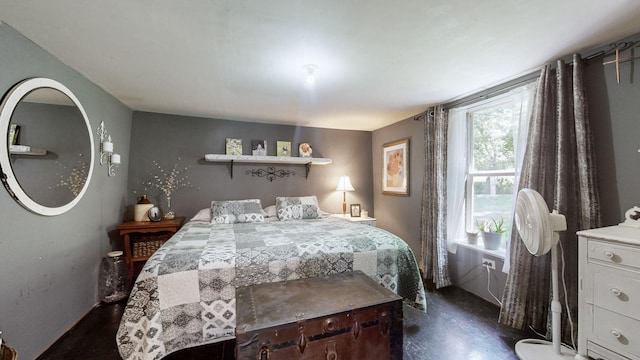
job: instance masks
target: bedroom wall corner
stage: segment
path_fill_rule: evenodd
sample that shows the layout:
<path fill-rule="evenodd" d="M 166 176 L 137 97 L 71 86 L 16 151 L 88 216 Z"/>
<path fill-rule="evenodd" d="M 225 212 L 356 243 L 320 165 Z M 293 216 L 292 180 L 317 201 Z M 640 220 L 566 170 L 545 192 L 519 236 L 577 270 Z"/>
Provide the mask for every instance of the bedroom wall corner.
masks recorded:
<path fill-rule="evenodd" d="M 420 248 L 420 226 L 422 190 L 424 171 L 424 121 L 415 121 L 412 117 L 374 131 L 372 139 L 373 181 L 373 199 L 377 226 L 397 235 L 407 242 L 413 251 L 417 261 L 421 264 Z M 382 146 L 387 143 L 399 140 L 409 137 L 409 196 L 399 196 L 382 194 L 382 183 L 383 169 Z"/>
<path fill-rule="evenodd" d="M 97 303 L 98 271 L 100 260 L 111 247 L 108 233 L 120 220 L 120 211 L 126 189 L 127 167 L 118 167 L 116 177 L 108 177 L 104 167 L 96 165 L 86 194 L 74 208 L 61 215 L 49 217 L 34 214 L 21 207 L 4 189 L 0 190 L 0 206 L 2 210 L 0 225 L 0 326 L 5 341 L 17 350 L 21 359 L 35 359 Z M 87 112 L 93 135 L 100 121 L 104 119 L 125 165 L 128 161 L 131 114 L 129 109 L 77 72 L 67 66 L 3 22 L 0 26 L 0 88 L 3 94 L 19 81 L 33 77 L 47 77 L 61 82 L 75 94 Z"/>

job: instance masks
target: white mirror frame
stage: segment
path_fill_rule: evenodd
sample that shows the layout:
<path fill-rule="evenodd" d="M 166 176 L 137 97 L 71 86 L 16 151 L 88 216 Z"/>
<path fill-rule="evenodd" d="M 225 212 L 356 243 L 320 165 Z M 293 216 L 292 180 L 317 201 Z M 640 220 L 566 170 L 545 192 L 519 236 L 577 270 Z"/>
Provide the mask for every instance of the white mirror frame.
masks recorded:
<path fill-rule="evenodd" d="M 0 167 L 3 184 L 14 199 L 21 205 L 27 209 L 37 214 L 48 216 L 53 216 L 62 214 L 68 211 L 76 205 L 81 199 L 88 188 L 92 176 L 95 159 L 94 141 L 91 127 L 86 112 L 74 94 L 64 85 L 54 80 L 46 78 L 33 78 L 22 81 L 13 87 L 3 100 L 0 109 L 0 133 L 5 135 L 2 141 L 4 144 L 0 148 Z M 44 206 L 36 202 L 25 193 L 16 178 L 11 165 L 11 159 L 7 137 L 10 121 L 13 113 L 21 100 L 32 91 L 39 88 L 49 88 L 57 90 L 63 93 L 71 99 L 80 111 L 84 119 L 89 138 L 91 150 L 91 159 L 86 180 L 83 187 L 77 196 L 73 200 L 66 204 L 58 207 L 50 207 Z"/>

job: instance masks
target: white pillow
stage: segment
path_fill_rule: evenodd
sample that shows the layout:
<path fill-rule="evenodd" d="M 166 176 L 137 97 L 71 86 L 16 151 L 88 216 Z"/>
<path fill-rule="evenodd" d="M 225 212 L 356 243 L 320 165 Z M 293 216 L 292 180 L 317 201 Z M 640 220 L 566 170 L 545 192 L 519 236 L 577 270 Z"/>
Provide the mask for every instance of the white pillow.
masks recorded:
<path fill-rule="evenodd" d="M 206 208 L 199 210 L 194 217 L 189 220 L 191 221 L 201 221 L 210 222 L 211 220 L 211 209 L 209 208 Z"/>
<path fill-rule="evenodd" d="M 274 204 L 263 209 L 263 215 L 266 217 L 277 217 L 277 212 L 276 207 Z"/>

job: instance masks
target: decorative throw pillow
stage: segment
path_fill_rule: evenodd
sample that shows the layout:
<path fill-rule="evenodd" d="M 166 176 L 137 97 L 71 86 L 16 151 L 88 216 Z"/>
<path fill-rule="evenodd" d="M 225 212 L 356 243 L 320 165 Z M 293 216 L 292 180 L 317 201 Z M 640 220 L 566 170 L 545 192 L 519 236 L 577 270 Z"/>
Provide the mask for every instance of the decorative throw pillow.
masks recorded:
<path fill-rule="evenodd" d="M 305 219 L 315 219 L 321 217 L 321 212 L 317 205 L 315 197 L 311 196 L 305 197 L 276 197 L 276 210 L 279 221 Z"/>
<path fill-rule="evenodd" d="M 211 206 L 211 223 L 226 224 L 254 222 L 264 222 L 264 217 L 262 213 L 262 207 L 259 199 L 249 199 L 245 200 L 217 201 L 212 201 Z"/>

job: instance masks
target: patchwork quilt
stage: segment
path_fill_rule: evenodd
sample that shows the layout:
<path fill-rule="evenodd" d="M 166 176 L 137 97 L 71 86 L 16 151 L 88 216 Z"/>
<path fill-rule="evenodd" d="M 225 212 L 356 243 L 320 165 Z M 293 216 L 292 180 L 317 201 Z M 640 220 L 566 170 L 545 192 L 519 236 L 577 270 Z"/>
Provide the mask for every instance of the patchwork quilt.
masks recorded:
<path fill-rule="evenodd" d="M 381 284 L 404 298 L 406 302 L 421 310 L 426 310 L 425 294 L 415 257 L 408 245 L 398 237 L 382 229 L 333 218 L 320 219 L 226 224 L 214 224 L 206 222 L 191 222 L 186 224 L 147 261 L 135 283 L 124 312 L 116 338 L 122 359 L 157 359 L 181 349 L 234 338 L 236 313 L 235 298 L 236 287 L 262 283 L 283 281 L 360 270 Z"/>

